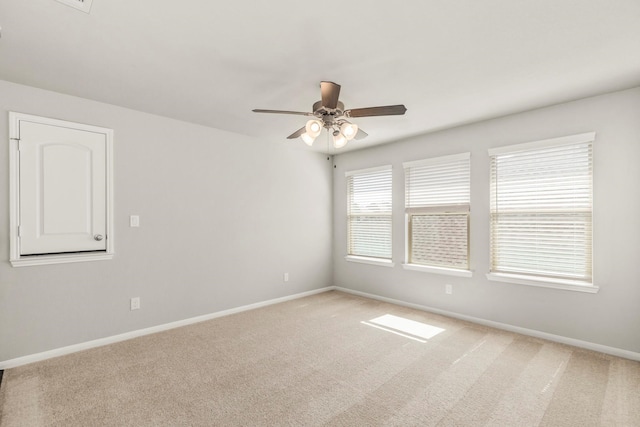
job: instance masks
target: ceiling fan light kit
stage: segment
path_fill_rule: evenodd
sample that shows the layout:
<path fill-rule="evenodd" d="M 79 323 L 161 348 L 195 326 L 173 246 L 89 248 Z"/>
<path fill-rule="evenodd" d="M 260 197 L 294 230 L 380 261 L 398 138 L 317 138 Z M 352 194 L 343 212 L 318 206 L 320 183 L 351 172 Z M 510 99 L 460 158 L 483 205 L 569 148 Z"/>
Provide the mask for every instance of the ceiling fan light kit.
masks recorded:
<path fill-rule="evenodd" d="M 335 148 L 341 148 L 345 146 L 347 142 L 347 139 L 340 131 L 336 130 L 333 133 L 333 144 Z"/>
<path fill-rule="evenodd" d="M 338 100 L 341 86 L 335 83 L 323 80 L 320 85 L 322 99 L 313 104 L 311 113 L 292 111 L 256 109 L 252 111 L 259 113 L 288 114 L 311 116 L 315 118 L 307 121 L 306 125 L 287 137 L 287 139 L 294 139 L 299 137 L 310 147 L 324 128 L 333 136 L 333 147 L 338 148 L 344 147 L 348 141 L 355 139 L 364 139 L 368 134 L 360 129 L 358 125 L 349 122 L 345 118 L 393 115 L 402 115 L 406 112 L 406 108 L 403 104 L 397 105 L 373 107 L 345 110 L 343 103 Z"/>
<path fill-rule="evenodd" d="M 305 132 L 300 135 L 301 139 L 309 146 L 312 146 L 313 142 L 319 135 L 321 131 L 323 126 L 321 121 L 313 119 L 310 119 L 305 126 Z"/>
<path fill-rule="evenodd" d="M 314 141 L 315 141 L 315 137 L 310 136 L 310 135 L 305 132 L 300 136 L 303 141 L 309 146 L 311 147 L 312 146 Z"/>
<path fill-rule="evenodd" d="M 345 138 L 349 141 L 355 138 L 356 135 L 358 131 L 358 126 L 355 124 L 344 122 L 341 126 L 340 130 L 341 134 L 345 136 Z"/>

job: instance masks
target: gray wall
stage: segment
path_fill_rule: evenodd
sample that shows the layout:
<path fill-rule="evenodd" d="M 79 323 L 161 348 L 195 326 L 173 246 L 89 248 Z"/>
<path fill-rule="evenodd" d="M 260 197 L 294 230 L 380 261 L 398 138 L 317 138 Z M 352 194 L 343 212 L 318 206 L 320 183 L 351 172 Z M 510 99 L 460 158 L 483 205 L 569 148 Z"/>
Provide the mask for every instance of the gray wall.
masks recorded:
<path fill-rule="evenodd" d="M 613 93 L 460 127 L 362 151 L 346 153 L 335 157 L 334 186 L 334 285 L 452 312 L 636 352 L 640 352 L 640 213 L 640 87 L 630 90 Z M 574 134 L 597 131 L 594 147 L 594 277 L 600 293 L 591 294 L 487 281 L 485 275 L 489 268 L 489 148 Z M 471 250 L 473 278 L 463 278 L 403 270 L 401 264 L 404 259 L 404 180 L 402 162 L 471 151 Z M 392 268 L 348 262 L 344 260 L 347 244 L 345 171 L 384 165 L 393 164 L 393 258 L 397 265 Z M 445 284 L 453 284 L 454 295 L 445 295 Z"/>
<path fill-rule="evenodd" d="M 285 142 L 268 142 L 126 109 L 0 81 L 0 139 L 4 148 L 0 150 L 0 297 L 0 361 L 205 314 L 332 285 L 331 237 L 332 233 L 331 165 L 326 156 L 299 149 Z M 14 268 L 8 262 L 8 213 L 8 110 L 107 127 L 114 129 L 115 186 L 115 259 L 108 261 Z M 140 214 L 141 228 L 128 228 L 129 214 Z M 129 297 L 140 296 L 142 309 L 129 311 Z M 283 272 L 290 272 L 290 282 L 283 283 Z"/>
<path fill-rule="evenodd" d="M 640 309 L 639 217 L 640 147 L 640 88 L 623 91 L 461 127 L 335 157 L 336 169 L 331 169 L 325 156 L 278 142 L 268 142 L 135 111 L 0 81 L 0 139 L 6 146 L 0 153 L 0 230 L 0 361 L 331 285 L 335 285 L 481 318 L 633 351 L 640 352 Z M 596 130 L 595 146 L 594 274 L 600 293 L 589 294 L 486 281 L 488 262 L 488 148 Z M 114 128 L 116 257 L 111 261 L 14 268 L 8 263 L 8 110 Z M 469 279 L 403 270 L 400 265 L 404 257 L 403 180 L 402 161 L 472 151 L 471 255 L 474 277 Z M 344 171 L 392 163 L 394 170 L 394 269 L 346 262 L 346 199 Z M 142 310 L 129 311 L 129 297 L 141 296 Z M 141 228 L 128 228 L 128 215 L 141 215 Z M 454 284 L 454 295 L 444 295 L 444 284 Z M 290 272 L 290 282 L 281 281 L 284 271 Z"/>

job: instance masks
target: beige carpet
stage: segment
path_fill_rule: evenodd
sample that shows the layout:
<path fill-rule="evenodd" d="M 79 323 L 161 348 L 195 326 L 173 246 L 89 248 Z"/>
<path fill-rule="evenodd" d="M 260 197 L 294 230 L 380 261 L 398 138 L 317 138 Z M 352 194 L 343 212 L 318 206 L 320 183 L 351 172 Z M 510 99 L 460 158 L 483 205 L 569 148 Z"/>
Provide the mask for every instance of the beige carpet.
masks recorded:
<path fill-rule="evenodd" d="M 5 371 L 0 394 L 1 426 L 146 426 L 150 425 L 239 426 L 311 425 L 354 426 L 640 426 L 640 363 L 488 328 L 432 314 L 336 292 L 326 293 L 180 328 Z"/>

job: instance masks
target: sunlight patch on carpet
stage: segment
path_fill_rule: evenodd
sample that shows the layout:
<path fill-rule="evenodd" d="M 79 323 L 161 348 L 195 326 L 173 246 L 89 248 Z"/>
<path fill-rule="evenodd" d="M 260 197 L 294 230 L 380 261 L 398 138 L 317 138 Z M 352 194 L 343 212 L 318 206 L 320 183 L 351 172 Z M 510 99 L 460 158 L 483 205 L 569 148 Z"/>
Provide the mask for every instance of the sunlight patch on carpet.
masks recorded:
<path fill-rule="evenodd" d="M 424 323 L 389 314 L 384 315 L 367 321 L 360 322 L 363 324 L 393 333 L 419 342 L 426 343 L 426 340 L 430 339 L 444 331 L 445 329 Z"/>

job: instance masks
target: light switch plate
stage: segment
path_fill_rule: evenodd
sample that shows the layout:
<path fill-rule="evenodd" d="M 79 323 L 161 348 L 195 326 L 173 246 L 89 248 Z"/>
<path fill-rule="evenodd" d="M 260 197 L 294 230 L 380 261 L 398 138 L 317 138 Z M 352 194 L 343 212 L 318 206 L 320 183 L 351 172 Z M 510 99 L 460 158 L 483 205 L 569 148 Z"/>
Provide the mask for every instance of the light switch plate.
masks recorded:
<path fill-rule="evenodd" d="M 139 227 L 140 225 L 140 220 L 138 215 L 131 215 L 130 218 L 130 227 Z"/>

